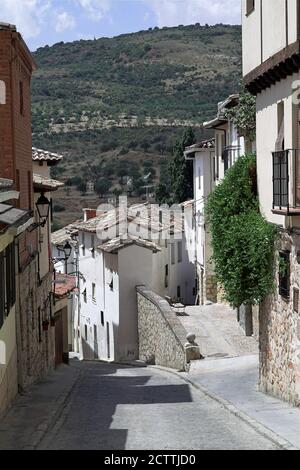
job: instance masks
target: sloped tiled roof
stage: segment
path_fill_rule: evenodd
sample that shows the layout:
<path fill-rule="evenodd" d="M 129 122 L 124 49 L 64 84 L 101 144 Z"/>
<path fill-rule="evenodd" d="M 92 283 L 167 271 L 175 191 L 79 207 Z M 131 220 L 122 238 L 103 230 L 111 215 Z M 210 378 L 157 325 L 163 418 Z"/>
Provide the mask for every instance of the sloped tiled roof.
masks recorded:
<path fill-rule="evenodd" d="M 110 253 L 115 253 L 124 248 L 128 246 L 135 245 L 149 249 L 156 253 L 157 252 L 162 250 L 156 243 L 140 238 L 132 236 L 127 237 L 129 238 L 123 239 L 119 237 L 110 240 L 105 243 L 101 244 L 98 248 L 99 250 Z"/>
<path fill-rule="evenodd" d="M 57 162 L 61 160 L 62 160 L 63 156 L 59 154 L 53 153 L 45 150 L 39 149 L 33 147 L 32 150 L 32 157 L 33 161 L 38 161 Z"/>
<path fill-rule="evenodd" d="M 51 243 L 56 246 L 58 246 L 62 245 L 67 242 L 67 241 L 71 243 L 73 242 L 72 237 L 72 235 L 76 235 L 78 232 L 78 230 L 74 228 L 74 224 L 70 224 L 57 231 L 53 232 L 51 235 Z M 81 221 L 77 221 L 77 223 L 79 222 Z"/>
<path fill-rule="evenodd" d="M 159 233 L 167 231 L 170 231 L 171 234 L 183 232 L 183 217 L 176 217 L 166 209 L 162 208 L 156 211 L 152 210 L 151 205 L 143 204 L 139 204 L 128 207 L 126 214 L 126 210 L 122 208 L 111 210 L 87 221 L 79 223 L 75 223 L 73 227 L 81 231 L 91 233 L 100 233 L 117 226 L 122 226 L 123 223 L 128 224 L 132 223 L 142 229 L 150 229 L 150 223 L 151 225 L 151 233 Z"/>
<path fill-rule="evenodd" d="M 185 151 L 191 151 L 201 149 L 214 149 L 215 147 L 215 138 L 213 138 L 211 139 L 202 141 L 198 143 L 191 145 L 193 146 L 186 147 Z"/>
<path fill-rule="evenodd" d="M 62 298 L 66 296 L 72 292 L 76 287 L 76 276 L 72 276 L 64 274 L 59 273 L 55 273 L 55 282 L 53 278 L 53 292 L 57 298 Z"/>
<path fill-rule="evenodd" d="M 37 189 L 48 191 L 54 191 L 58 189 L 63 186 L 65 184 L 61 182 L 38 174 L 33 174 L 33 178 L 34 188 Z"/>

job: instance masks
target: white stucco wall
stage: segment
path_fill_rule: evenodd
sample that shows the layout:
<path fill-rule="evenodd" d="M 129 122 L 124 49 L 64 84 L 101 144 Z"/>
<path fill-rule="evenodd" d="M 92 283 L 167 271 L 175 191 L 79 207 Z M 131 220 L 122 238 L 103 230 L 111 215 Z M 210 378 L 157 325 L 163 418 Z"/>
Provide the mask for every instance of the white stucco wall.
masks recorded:
<path fill-rule="evenodd" d="M 300 80 L 300 74 L 295 74 L 279 82 L 257 95 L 257 166 L 259 194 L 262 211 L 269 221 L 280 225 L 284 225 L 286 221 L 284 217 L 272 213 L 273 193 L 273 186 L 272 179 L 273 175 L 272 160 L 272 152 L 275 151 L 275 145 L 278 134 L 278 120 L 277 107 L 279 103 L 284 102 L 285 149 L 297 148 L 296 132 L 297 128 L 292 101 L 292 85 L 295 80 Z"/>
<path fill-rule="evenodd" d="M 262 63 L 287 46 L 294 43 L 297 39 L 297 0 L 288 0 L 287 5 L 287 18 L 286 15 L 286 2 L 283 0 L 255 0 L 255 10 L 247 16 L 246 13 L 246 0 L 242 0 L 242 15 L 243 37 L 243 73 L 246 75 Z M 285 27 L 288 23 L 288 29 Z"/>
<path fill-rule="evenodd" d="M 243 37 L 242 41 L 243 49 L 243 74 L 245 75 L 258 66 L 261 62 L 261 0 L 256 0 L 255 2 L 256 6 L 254 11 L 250 15 L 246 16 L 246 0 L 242 0 L 242 15 Z"/>
<path fill-rule="evenodd" d="M 153 282 L 152 277 L 152 262 L 153 254 L 151 250 L 133 245 L 119 251 L 118 257 L 119 277 L 119 290 L 120 294 L 119 301 L 119 310 L 120 308 L 119 319 L 118 346 L 118 356 L 123 360 L 130 360 L 138 358 L 138 339 L 137 316 L 137 301 L 136 286 L 143 284 L 152 289 Z"/>

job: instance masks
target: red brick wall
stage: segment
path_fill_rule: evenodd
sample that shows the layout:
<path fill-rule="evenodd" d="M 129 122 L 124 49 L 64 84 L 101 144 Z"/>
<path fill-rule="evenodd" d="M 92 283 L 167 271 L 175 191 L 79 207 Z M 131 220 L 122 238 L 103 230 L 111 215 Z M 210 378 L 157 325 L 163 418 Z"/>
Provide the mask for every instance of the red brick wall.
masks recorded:
<path fill-rule="evenodd" d="M 30 86 L 31 75 L 33 66 L 31 57 L 26 48 L 18 33 L 8 30 L 0 30 L 0 80 L 4 81 L 6 86 L 6 105 L 0 105 L 0 177 L 4 177 L 14 179 L 15 183 L 19 180 L 20 187 L 15 189 L 20 190 L 20 196 L 19 207 L 25 209 L 32 209 L 33 194 L 32 178 L 29 186 L 29 171 L 32 176 L 32 148 L 31 125 L 31 109 Z M 20 111 L 20 83 L 23 82 L 23 115 Z"/>
<path fill-rule="evenodd" d="M 0 177 L 14 179 L 16 190 L 20 191 L 20 198 L 16 206 L 26 210 L 33 209 L 33 185 L 32 178 L 33 168 L 32 157 L 31 112 L 30 82 L 34 65 L 30 54 L 20 35 L 13 30 L 0 28 L 0 80 L 5 81 L 6 91 L 6 104 L 0 105 Z M 19 240 L 19 253 L 20 267 L 26 265 L 37 250 L 37 235 L 36 230 L 32 232 L 26 232 Z M 23 90 L 23 114 L 20 108 L 20 85 L 21 81 Z"/>

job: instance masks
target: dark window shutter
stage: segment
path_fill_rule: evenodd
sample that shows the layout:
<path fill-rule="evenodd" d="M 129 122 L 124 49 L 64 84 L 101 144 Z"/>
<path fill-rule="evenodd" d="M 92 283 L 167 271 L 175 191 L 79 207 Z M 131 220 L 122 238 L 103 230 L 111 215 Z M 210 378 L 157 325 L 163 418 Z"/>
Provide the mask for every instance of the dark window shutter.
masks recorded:
<path fill-rule="evenodd" d="M 8 315 L 11 307 L 11 257 L 10 252 L 11 254 L 11 250 L 10 246 L 8 246 L 5 251 L 5 268 L 6 288 L 6 315 Z"/>
<path fill-rule="evenodd" d="M 0 252 L 0 330 L 4 322 L 5 306 L 5 280 L 4 261 L 4 254 Z"/>

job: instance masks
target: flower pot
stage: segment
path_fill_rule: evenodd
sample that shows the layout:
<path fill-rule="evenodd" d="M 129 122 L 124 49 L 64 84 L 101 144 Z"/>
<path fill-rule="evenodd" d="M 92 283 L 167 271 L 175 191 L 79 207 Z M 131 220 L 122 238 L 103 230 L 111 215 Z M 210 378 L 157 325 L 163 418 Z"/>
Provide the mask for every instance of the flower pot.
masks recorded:
<path fill-rule="evenodd" d="M 49 327 L 49 321 L 43 321 L 42 325 L 43 331 L 48 331 Z"/>

